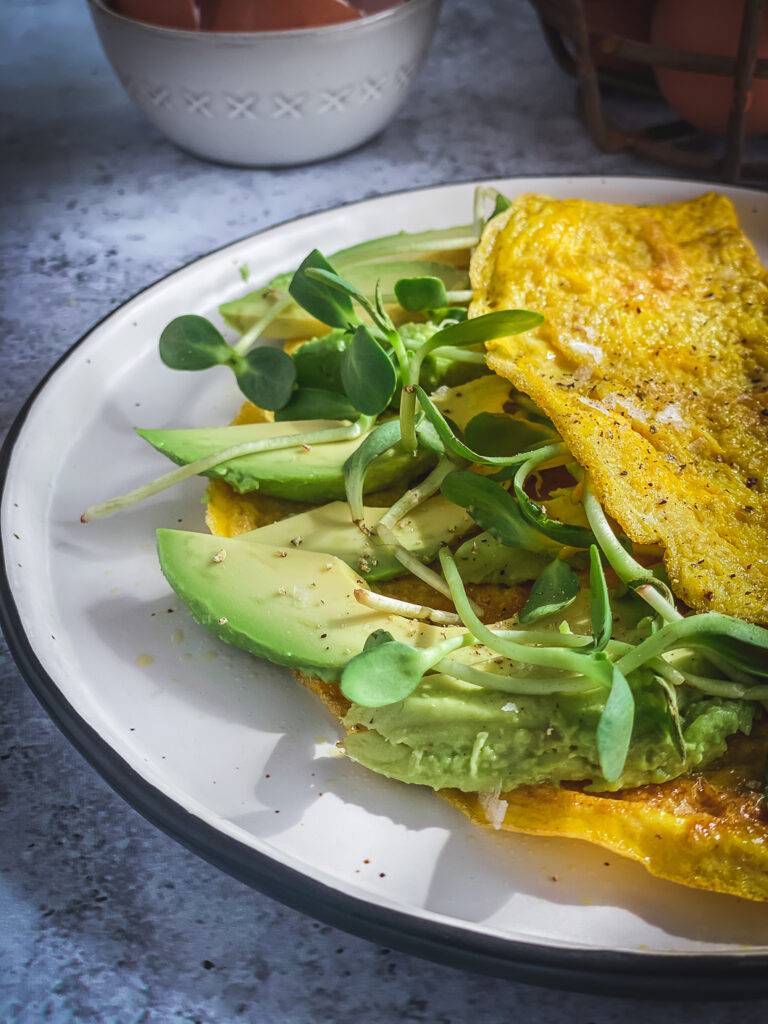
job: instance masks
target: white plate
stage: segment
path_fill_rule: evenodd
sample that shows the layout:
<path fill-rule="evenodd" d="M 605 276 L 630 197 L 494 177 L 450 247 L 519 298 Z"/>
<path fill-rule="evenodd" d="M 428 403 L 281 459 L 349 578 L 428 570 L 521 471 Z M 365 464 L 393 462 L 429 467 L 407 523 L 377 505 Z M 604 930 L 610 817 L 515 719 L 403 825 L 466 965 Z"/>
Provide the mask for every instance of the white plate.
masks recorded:
<path fill-rule="evenodd" d="M 226 423 L 240 402 L 229 371 L 180 375 L 164 368 L 157 357 L 157 337 L 170 318 L 189 311 L 215 317 L 216 305 L 246 292 L 237 268 L 249 265 L 252 287 L 296 265 L 313 246 L 329 252 L 390 231 L 442 227 L 471 220 L 472 183 L 378 198 L 288 223 L 220 250 L 167 277 L 118 309 L 74 347 L 37 390 L 9 435 L 3 452 L 3 626 L 21 670 L 52 716 L 110 783 L 151 820 L 227 871 L 285 902 L 356 933 L 446 962 L 535 982 L 602 991 L 744 995 L 768 992 L 768 908 L 727 897 L 697 892 L 652 878 L 641 867 L 582 842 L 503 835 L 471 827 L 462 816 L 426 790 L 385 780 L 333 754 L 339 730 L 322 707 L 285 672 L 226 646 L 193 622 L 161 576 L 153 547 L 156 527 L 204 528 L 199 479 L 114 517 L 82 525 L 78 516 L 87 505 L 137 485 L 168 468 L 164 459 L 132 434 L 132 426 L 163 427 Z M 629 203 L 678 201 L 707 191 L 707 185 L 670 180 L 560 177 L 493 182 L 507 194 L 529 191 Z M 721 189 L 734 199 L 745 230 L 768 260 L 768 196 L 747 190 Z"/>

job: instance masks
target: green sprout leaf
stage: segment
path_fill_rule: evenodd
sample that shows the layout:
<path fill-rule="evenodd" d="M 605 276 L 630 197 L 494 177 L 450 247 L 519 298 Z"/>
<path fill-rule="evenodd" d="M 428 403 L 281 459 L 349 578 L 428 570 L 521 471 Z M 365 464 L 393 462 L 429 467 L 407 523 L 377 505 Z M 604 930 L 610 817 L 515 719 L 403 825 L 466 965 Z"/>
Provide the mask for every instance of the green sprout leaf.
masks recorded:
<path fill-rule="evenodd" d="M 448 500 L 467 509 L 473 520 L 505 546 L 524 548 L 530 551 L 551 551 L 553 546 L 523 518 L 514 497 L 498 484 L 484 476 L 466 471 L 456 471 L 447 476 L 441 485 L 441 491 Z"/>
<path fill-rule="evenodd" d="M 292 360 L 283 350 L 269 347 L 259 347 L 250 351 L 235 368 L 235 374 L 241 391 L 251 401 L 262 408 L 270 410 L 278 410 L 287 404 L 291 396 L 295 380 L 295 368 Z"/>
<path fill-rule="evenodd" d="M 627 680 L 620 670 L 603 655 L 594 656 L 605 659 L 601 664 L 611 687 L 606 703 L 598 724 L 597 735 L 598 757 L 602 773 L 608 781 L 615 781 L 620 777 L 624 769 L 629 748 L 634 722 L 635 705 L 634 696 Z"/>
<path fill-rule="evenodd" d="M 468 447 L 483 456 L 505 457 L 527 452 L 538 444 L 549 442 L 555 439 L 555 433 L 542 425 L 514 418 L 504 413 L 481 412 L 472 418 L 467 424 L 465 431 L 465 439 Z"/>
<path fill-rule="evenodd" d="M 160 358 L 168 368 L 179 370 L 201 370 L 229 362 L 234 352 L 216 327 L 204 317 L 192 314 L 178 316 L 167 325 L 160 336 L 159 345 Z"/>
<path fill-rule="evenodd" d="M 745 674 L 768 678 L 768 629 L 716 612 L 708 612 L 689 616 L 666 624 L 622 657 L 617 664 L 623 673 L 628 674 L 666 651 L 681 648 L 691 648 L 714 652 L 726 659 L 730 666 Z"/>
<path fill-rule="evenodd" d="M 590 608 L 594 642 L 594 650 L 599 652 L 604 650 L 610 640 L 612 631 L 612 615 L 609 596 L 598 547 L 593 544 L 590 548 Z"/>
<path fill-rule="evenodd" d="M 519 614 L 518 619 L 521 624 L 527 624 L 554 613 L 570 605 L 578 595 L 580 588 L 579 577 L 566 562 L 556 557 L 543 571 L 533 583 L 529 596 Z"/>
<path fill-rule="evenodd" d="M 395 642 L 394 636 L 386 630 L 382 629 L 377 629 L 368 636 L 365 641 L 363 651 L 368 651 L 387 643 Z"/>
<path fill-rule="evenodd" d="M 445 448 L 439 435 L 432 424 L 424 417 L 420 415 L 417 419 L 416 424 L 416 434 L 421 448 L 431 451 L 439 455 L 445 455 Z"/>
<path fill-rule="evenodd" d="M 540 463 L 548 461 L 547 454 L 549 446 L 535 453 L 516 472 L 514 478 L 514 492 L 521 511 L 530 524 L 546 536 L 562 546 L 569 546 L 579 548 L 588 548 L 596 541 L 591 530 L 581 526 L 563 523 L 549 518 L 545 509 L 538 503 L 532 500 L 524 491 L 524 484 L 527 477 Z"/>
<path fill-rule="evenodd" d="M 287 404 L 275 412 L 275 422 L 323 419 L 332 420 L 345 420 L 356 421 L 361 414 L 348 400 L 345 396 L 334 391 L 307 387 L 294 390 Z"/>
<path fill-rule="evenodd" d="M 544 323 L 544 318 L 541 314 L 524 310 L 500 310 L 452 324 L 436 332 L 424 345 L 421 351 L 423 355 L 445 345 L 460 347 L 489 341 L 497 338 L 510 336 L 528 331 Z"/>
<path fill-rule="evenodd" d="M 364 414 L 375 416 L 382 412 L 390 403 L 397 384 L 397 373 L 388 355 L 365 326 L 360 325 L 343 353 L 341 367 L 342 382 L 349 401 Z"/>
<path fill-rule="evenodd" d="M 352 329 L 360 322 L 348 294 L 338 290 L 329 288 L 327 284 L 307 274 L 308 269 L 323 271 L 335 276 L 334 268 L 316 248 L 305 259 L 296 271 L 289 286 L 289 293 L 297 303 L 319 321 L 332 327 Z"/>
<path fill-rule="evenodd" d="M 530 458 L 531 452 L 526 452 L 508 456 L 485 456 L 473 450 L 465 444 L 457 437 L 444 417 L 421 386 L 417 385 L 414 390 L 427 419 L 436 431 L 446 450 L 459 457 L 480 464 L 492 466 L 505 466 L 516 465 Z"/>
<path fill-rule="evenodd" d="M 394 288 L 396 298 L 402 308 L 408 311 L 423 312 L 446 308 L 449 302 L 444 283 L 440 278 L 431 276 L 404 278 L 396 282 Z"/>
<path fill-rule="evenodd" d="M 428 648 L 416 649 L 394 640 L 384 631 L 377 631 L 380 636 L 369 637 L 363 651 L 351 659 L 342 673 L 341 682 L 342 693 L 351 701 L 362 706 L 374 708 L 393 704 L 405 699 L 416 689 L 425 673 L 434 667 L 449 653 L 464 645 L 466 635 L 450 638 Z"/>
<path fill-rule="evenodd" d="M 656 675 L 655 679 L 665 695 L 670 722 L 670 735 L 681 761 L 685 761 L 686 745 L 676 687 L 662 676 Z"/>
<path fill-rule="evenodd" d="M 366 474 L 369 466 L 377 458 L 396 445 L 401 439 L 399 420 L 391 420 L 376 426 L 364 439 L 357 449 L 344 463 L 343 470 L 346 493 L 353 521 L 358 522 L 363 518 L 363 498 Z"/>
<path fill-rule="evenodd" d="M 491 218 L 508 209 L 512 205 L 511 201 L 501 193 L 497 193 L 495 197 L 494 206 L 493 210 L 491 214 Z"/>
<path fill-rule="evenodd" d="M 325 267 L 317 266 L 307 267 L 306 276 L 326 295 L 336 294 L 345 297 L 345 301 L 351 305 L 352 300 L 356 301 L 368 314 L 376 325 L 388 339 L 392 340 L 391 336 L 397 334 L 393 324 L 384 307 L 378 281 L 376 288 L 376 297 L 373 302 L 357 288 L 341 277 L 329 265 Z M 347 321 L 350 329 L 360 323 L 359 317 L 353 312 L 354 320 Z"/>

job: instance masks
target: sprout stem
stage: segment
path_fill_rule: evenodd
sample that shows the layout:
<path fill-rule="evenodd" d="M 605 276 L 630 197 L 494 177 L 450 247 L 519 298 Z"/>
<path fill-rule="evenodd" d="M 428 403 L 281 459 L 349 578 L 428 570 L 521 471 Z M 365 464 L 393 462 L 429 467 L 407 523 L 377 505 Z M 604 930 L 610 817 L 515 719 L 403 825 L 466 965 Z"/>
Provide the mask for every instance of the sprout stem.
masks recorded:
<path fill-rule="evenodd" d="M 400 424 L 402 444 L 406 450 L 416 453 L 417 449 L 417 441 L 415 429 L 415 392 L 412 385 L 407 385 L 401 390 L 400 411 Z"/>
<path fill-rule="evenodd" d="M 583 506 L 590 526 L 607 560 L 619 578 L 625 585 L 634 582 L 644 581 L 653 586 L 660 586 L 658 582 L 650 571 L 641 565 L 625 550 L 616 537 L 600 504 L 595 495 L 590 477 L 584 473 L 583 484 Z"/>
<path fill-rule="evenodd" d="M 452 659 L 444 659 L 436 665 L 434 670 L 481 687 L 515 695 L 545 695 L 559 693 L 581 693 L 600 688 L 600 686 L 584 675 L 551 676 L 526 679 L 483 670 L 475 667 L 465 665 Z"/>
<path fill-rule="evenodd" d="M 730 699 L 741 699 L 764 700 L 768 697 L 768 684 L 754 686 L 751 680 L 743 683 L 706 677 L 672 666 L 661 657 L 648 661 L 648 666 L 657 674 L 675 685 L 687 684 L 710 695 Z"/>
<path fill-rule="evenodd" d="M 403 517 L 438 491 L 445 477 L 457 467 L 451 459 L 444 456 L 438 462 L 430 474 L 415 487 L 405 492 L 398 500 L 381 518 L 377 526 L 377 533 L 382 526 L 386 530 L 392 530 Z"/>
<path fill-rule="evenodd" d="M 359 588 L 354 591 L 354 597 L 359 603 L 375 610 L 423 620 L 429 620 L 440 625 L 461 625 L 461 619 L 454 613 L 438 610 L 430 607 L 403 601 L 365 589 Z"/>
<path fill-rule="evenodd" d="M 370 422 L 363 419 L 346 427 L 331 428 L 246 442 L 219 450 L 169 472 L 154 480 L 120 496 L 89 507 L 81 517 L 82 523 L 103 517 L 137 503 L 193 476 L 203 474 L 224 462 L 265 451 L 279 450 L 311 443 L 318 444 L 355 439 Z"/>
<path fill-rule="evenodd" d="M 377 534 L 383 543 L 389 548 L 400 563 L 412 574 L 449 599 L 452 599 L 451 591 L 443 577 L 423 564 L 420 559 L 399 544 L 393 532 L 385 527 L 382 529 L 380 521 L 377 525 Z M 471 605 L 479 612 L 481 610 L 477 606 Z"/>
<path fill-rule="evenodd" d="M 635 592 L 650 605 L 652 609 L 658 613 L 665 623 L 677 621 L 683 617 L 671 603 L 651 584 L 647 583 L 637 587 Z"/>
<path fill-rule="evenodd" d="M 475 637 L 491 649 L 516 662 L 575 672 L 593 678 L 600 686 L 605 686 L 605 678 L 598 665 L 590 656 L 559 648 L 528 647 L 509 638 L 509 634 L 503 637 L 495 633 L 483 624 L 476 615 L 467 597 L 461 577 L 452 555 L 447 547 L 442 547 L 439 553 L 440 561 L 456 608 L 463 622 Z"/>
<path fill-rule="evenodd" d="M 282 295 L 241 337 L 233 347 L 237 354 L 243 356 L 249 351 L 253 344 L 262 334 L 273 320 L 288 308 L 294 301 L 290 295 Z"/>
<path fill-rule="evenodd" d="M 486 365 L 486 358 L 483 353 L 453 346 L 443 346 L 433 350 L 451 361 L 480 365 Z M 404 344 L 407 349 L 416 353 L 424 342 L 412 340 L 404 340 Z"/>

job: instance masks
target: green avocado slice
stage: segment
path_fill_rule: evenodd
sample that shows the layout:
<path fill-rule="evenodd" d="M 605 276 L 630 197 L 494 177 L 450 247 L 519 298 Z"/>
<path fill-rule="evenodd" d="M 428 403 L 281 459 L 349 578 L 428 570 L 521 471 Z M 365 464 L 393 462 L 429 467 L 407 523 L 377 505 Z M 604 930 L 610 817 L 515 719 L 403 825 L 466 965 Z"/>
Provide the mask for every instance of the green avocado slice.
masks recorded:
<path fill-rule="evenodd" d="M 330 682 L 338 680 L 346 663 L 362 649 L 368 636 L 377 629 L 387 629 L 395 638 L 416 647 L 430 646 L 446 636 L 464 632 L 460 627 L 440 627 L 369 609 L 355 599 L 354 590 L 367 587 L 349 566 L 331 555 L 288 547 L 282 548 L 255 543 L 252 533 L 228 538 L 190 532 L 162 529 L 158 531 L 158 552 L 161 568 L 167 580 L 198 622 L 212 629 L 223 640 L 277 664 L 300 670 Z"/>
<path fill-rule="evenodd" d="M 305 550 L 332 553 L 370 582 L 386 580 L 403 574 L 407 571 L 395 557 L 392 551 L 371 535 L 361 531 L 351 520 L 349 505 L 340 500 L 259 528 L 247 534 L 258 543 L 280 546 L 295 545 Z M 431 562 L 441 545 L 462 537 L 474 524 L 467 512 L 438 494 L 416 508 L 396 525 L 394 533 L 401 545 L 420 559 Z M 370 532 L 387 509 L 364 507 L 364 523 Z"/>
<path fill-rule="evenodd" d="M 205 475 L 225 480 L 239 493 L 258 490 L 265 494 L 308 502 L 325 502 L 344 497 L 345 492 L 342 468 L 346 459 L 361 445 L 364 435 L 355 439 L 303 447 L 298 439 L 295 447 L 246 455 L 223 463 L 209 470 Z M 183 465 L 232 445 L 342 426 L 340 421 L 310 420 L 240 425 L 200 429 L 138 430 L 138 434 L 177 464 Z M 385 488 L 397 482 L 406 484 L 433 465 L 435 455 L 424 451 L 415 457 L 398 446 L 384 453 L 371 464 L 366 479 L 366 490 L 371 491 Z"/>

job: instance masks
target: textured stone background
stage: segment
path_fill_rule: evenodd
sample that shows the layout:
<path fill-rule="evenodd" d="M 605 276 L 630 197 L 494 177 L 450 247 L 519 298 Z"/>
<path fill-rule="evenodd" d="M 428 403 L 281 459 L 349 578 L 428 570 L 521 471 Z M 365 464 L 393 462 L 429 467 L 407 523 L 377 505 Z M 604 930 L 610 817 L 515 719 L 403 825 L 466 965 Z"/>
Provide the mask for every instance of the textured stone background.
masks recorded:
<path fill-rule="evenodd" d="M 551 66 L 525 0 L 446 0 L 440 31 L 408 107 L 384 134 L 360 151 L 318 166 L 277 172 L 236 170 L 207 165 L 173 148 L 134 111 L 104 60 L 82 0 L 4 0 L 0 12 L 2 68 L 2 323 L 0 327 L 0 433 L 4 433 L 38 379 L 79 336 L 114 307 L 170 270 L 226 242 L 307 211 L 403 188 L 485 176 L 538 173 L 669 173 L 624 157 L 596 153 L 575 113 L 570 83 Z M 130 1021 L 387 1022 L 541 1021 L 641 1022 L 651 1014 L 680 1022 L 756 1022 L 768 1019 L 768 1003 L 646 1005 L 634 1000 L 569 995 L 476 976 L 429 963 L 356 939 L 289 910 L 221 874 L 151 827 L 108 789 L 42 713 L 3 646 L 0 659 L 0 1021 Z"/>

